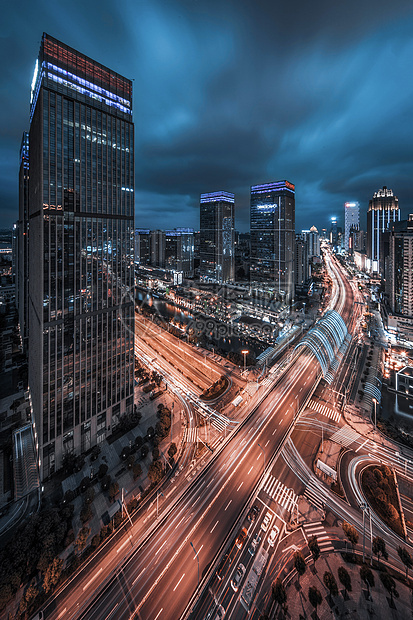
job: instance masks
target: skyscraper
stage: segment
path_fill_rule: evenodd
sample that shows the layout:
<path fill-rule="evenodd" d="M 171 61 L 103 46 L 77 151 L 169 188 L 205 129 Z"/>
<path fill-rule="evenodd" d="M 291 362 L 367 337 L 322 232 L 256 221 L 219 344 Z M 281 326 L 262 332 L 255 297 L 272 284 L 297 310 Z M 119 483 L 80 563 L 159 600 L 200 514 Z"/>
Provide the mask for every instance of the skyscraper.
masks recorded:
<path fill-rule="evenodd" d="M 410 337 L 413 332 L 413 214 L 409 214 L 409 219 L 392 224 L 389 234 L 389 247 L 388 267 L 386 270 L 386 291 L 388 295 L 389 303 L 392 313 L 404 317 L 404 321 L 398 321 L 405 326 L 410 325 Z"/>
<path fill-rule="evenodd" d="M 393 195 L 393 191 L 385 186 L 383 188 L 374 193 L 373 197 L 369 202 L 367 217 L 367 268 L 373 273 L 377 273 L 384 276 L 384 268 L 383 259 L 381 256 L 381 249 L 382 233 L 389 229 L 392 223 L 400 220 L 400 211 L 397 197 Z"/>
<path fill-rule="evenodd" d="M 205 281 L 220 283 L 228 283 L 234 280 L 235 263 L 234 240 L 234 193 L 221 191 L 201 194 L 200 201 L 200 277 Z"/>
<path fill-rule="evenodd" d="M 176 228 L 175 230 L 165 230 L 165 268 L 169 270 L 180 272 L 186 277 L 192 277 L 194 266 L 194 233 L 193 229 L 187 228 Z"/>
<path fill-rule="evenodd" d="M 345 233 L 344 245 L 344 249 L 347 253 L 349 250 L 350 227 L 353 227 L 354 229 L 359 227 L 359 202 L 347 202 L 344 204 L 345 218 L 345 228 L 344 235 Z"/>
<path fill-rule="evenodd" d="M 134 335 L 134 128 L 132 120 L 132 82 L 44 33 L 32 83 L 30 104 L 29 257 L 29 384 L 40 451 L 41 479 L 45 478 L 61 467 L 65 454 L 80 454 L 102 440 L 114 430 L 121 416 L 133 411 Z"/>
<path fill-rule="evenodd" d="M 28 211 L 29 189 L 29 135 L 24 131 L 22 139 L 20 151 L 19 186 L 19 213 L 18 236 L 18 251 L 17 284 L 16 296 L 19 316 L 20 331 L 24 350 L 27 350 L 28 324 L 28 285 L 29 281 L 28 274 L 28 238 L 29 228 Z"/>
<path fill-rule="evenodd" d="M 281 301 L 291 302 L 294 296 L 294 255 L 295 233 L 295 186 L 286 180 L 277 182 L 251 186 L 251 208 L 250 215 L 251 237 L 251 282 L 263 287 Z"/>

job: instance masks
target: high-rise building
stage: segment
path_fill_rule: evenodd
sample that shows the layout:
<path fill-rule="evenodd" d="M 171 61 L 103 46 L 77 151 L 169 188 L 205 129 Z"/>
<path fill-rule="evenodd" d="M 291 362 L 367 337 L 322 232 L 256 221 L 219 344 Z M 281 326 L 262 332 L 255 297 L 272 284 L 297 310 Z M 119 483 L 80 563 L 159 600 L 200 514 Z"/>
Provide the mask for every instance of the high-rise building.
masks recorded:
<path fill-rule="evenodd" d="M 349 253 L 349 245 L 350 231 L 351 227 L 355 228 L 359 227 L 359 202 L 346 202 L 344 205 L 345 216 L 344 245 L 344 250 Z"/>
<path fill-rule="evenodd" d="M 310 273 L 309 262 L 309 251 L 308 242 L 305 235 L 301 234 L 296 236 L 295 247 L 295 256 L 294 283 L 296 287 L 302 286 L 309 278 Z"/>
<path fill-rule="evenodd" d="M 234 238 L 234 194 L 229 192 L 221 191 L 201 194 L 200 201 L 200 276 L 202 280 L 217 283 L 227 283 L 234 281 L 235 263 Z"/>
<path fill-rule="evenodd" d="M 165 231 L 165 268 L 174 271 L 181 272 L 185 277 L 193 277 L 194 261 L 194 233 L 193 229 L 187 228 L 177 228 L 177 229 Z"/>
<path fill-rule="evenodd" d="M 410 319 L 412 327 L 412 336 L 413 334 L 413 214 L 409 214 L 409 219 L 392 224 L 389 234 L 389 248 L 388 267 L 386 270 L 386 291 L 388 294 L 390 308 L 393 313 Z"/>
<path fill-rule="evenodd" d="M 151 265 L 157 267 L 164 268 L 165 264 L 165 231 L 161 230 L 152 230 L 151 233 L 150 247 L 151 249 Z"/>
<path fill-rule="evenodd" d="M 369 202 L 367 217 L 367 267 L 370 272 L 379 274 L 384 276 L 384 269 L 383 258 L 381 261 L 381 243 L 382 239 L 381 235 L 390 228 L 392 223 L 400 220 L 400 209 L 398 203 L 398 198 L 394 196 L 393 191 L 385 186 L 383 188 L 374 193 L 373 197 Z"/>
<path fill-rule="evenodd" d="M 82 453 L 112 433 L 122 415 L 133 412 L 134 358 L 134 127 L 132 120 L 132 82 L 44 33 L 32 83 L 30 105 L 29 256 L 29 385 L 39 446 L 40 475 L 43 480 L 61 467 L 65 455 Z"/>
<path fill-rule="evenodd" d="M 308 247 L 308 253 L 309 259 L 316 258 L 320 258 L 320 236 L 316 227 L 312 226 L 309 230 L 302 230 L 301 233 L 302 237 L 307 241 Z"/>
<path fill-rule="evenodd" d="M 286 180 L 282 181 L 252 186 L 251 193 L 250 227 L 251 235 L 251 262 L 250 275 L 251 283 L 255 283 L 258 287 L 262 286 L 278 300 L 290 303 L 294 297 L 294 255 L 295 233 L 295 186 Z"/>
<path fill-rule="evenodd" d="M 29 188 L 29 137 L 28 132 L 24 132 L 22 139 L 20 151 L 19 184 L 19 209 L 18 232 L 18 260 L 16 289 L 16 298 L 18 307 L 20 331 L 24 350 L 27 350 L 28 322 L 28 237 L 29 229 L 28 210 Z"/>
<path fill-rule="evenodd" d="M 151 234 L 149 229 L 135 229 L 135 260 L 136 264 L 141 266 L 150 265 L 151 261 Z"/>

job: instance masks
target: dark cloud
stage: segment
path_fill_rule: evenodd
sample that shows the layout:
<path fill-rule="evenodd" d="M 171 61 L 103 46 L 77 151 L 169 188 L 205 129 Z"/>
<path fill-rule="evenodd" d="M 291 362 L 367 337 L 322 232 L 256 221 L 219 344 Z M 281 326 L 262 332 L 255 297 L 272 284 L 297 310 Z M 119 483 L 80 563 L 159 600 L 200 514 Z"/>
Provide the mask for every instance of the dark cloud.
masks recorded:
<path fill-rule="evenodd" d="M 9 226 L 17 217 L 17 179 L 18 153 L 22 131 L 28 128 L 29 85 L 43 30 L 134 80 L 134 116 L 136 132 L 136 226 L 163 228 L 181 225 L 199 226 L 199 193 L 223 189 L 236 193 L 237 226 L 244 231 L 249 227 L 249 185 L 286 178 L 296 184 L 296 229 L 313 225 L 324 228 L 333 214 L 341 217 L 345 200 L 358 200 L 365 209 L 373 192 L 385 184 L 397 193 L 404 215 L 413 210 L 412 189 L 412 148 L 413 128 L 411 120 L 413 45 L 413 8 L 410 0 L 375 0 L 338 2 L 293 0 L 288 2 L 261 0 L 131 0 L 90 2 L 49 0 L 32 3 L 27 0 L 3 11 L 3 37 L 0 41 L 1 58 L 0 98 L 2 140 L 0 150 L 0 226 Z"/>

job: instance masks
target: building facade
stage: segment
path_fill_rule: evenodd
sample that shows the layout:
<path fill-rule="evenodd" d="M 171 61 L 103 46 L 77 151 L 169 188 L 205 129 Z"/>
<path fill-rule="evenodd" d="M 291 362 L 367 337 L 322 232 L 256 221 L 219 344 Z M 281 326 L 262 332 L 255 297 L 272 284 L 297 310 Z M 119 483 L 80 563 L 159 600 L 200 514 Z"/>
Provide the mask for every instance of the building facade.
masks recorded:
<path fill-rule="evenodd" d="M 234 281 L 235 269 L 234 230 L 235 221 L 234 216 L 234 193 L 221 191 L 201 194 L 200 201 L 200 277 L 203 281 L 215 283 L 228 283 Z"/>
<path fill-rule="evenodd" d="M 192 277 L 194 273 L 194 233 L 193 229 L 187 228 L 177 228 L 177 229 L 165 231 L 165 269 L 173 271 L 181 272 L 184 277 Z"/>
<path fill-rule="evenodd" d="M 134 127 L 132 120 L 132 82 L 44 33 L 32 83 L 30 104 L 29 255 L 28 313 L 29 317 L 29 383 L 39 448 L 40 473 L 43 480 L 61 467 L 66 455 L 83 453 L 112 433 L 122 415 L 133 412 L 134 356 Z"/>
<path fill-rule="evenodd" d="M 357 229 L 359 226 L 359 202 L 346 202 L 344 205 L 344 219 L 345 223 L 344 230 L 344 249 L 347 253 L 351 248 L 349 247 L 350 235 L 350 228 Z"/>
<path fill-rule="evenodd" d="M 370 272 L 378 274 L 384 277 L 384 268 L 382 247 L 382 234 L 386 231 L 390 229 L 392 223 L 400 220 L 400 209 L 398 203 L 398 198 L 394 196 L 393 191 L 385 186 L 383 188 L 374 193 L 373 197 L 369 202 L 367 217 L 367 267 Z"/>
<path fill-rule="evenodd" d="M 23 345 L 23 350 L 27 351 L 28 325 L 28 294 L 29 274 L 28 251 L 29 229 L 28 209 L 29 193 L 29 133 L 24 131 L 22 139 L 20 151 L 19 184 L 19 206 L 17 264 L 16 298 L 18 307 L 20 331 Z"/>
<path fill-rule="evenodd" d="M 151 264 L 151 235 L 149 229 L 135 229 L 135 261 L 137 265 L 144 266 Z"/>
<path fill-rule="evenodd" d="M 393 314 L 402 317 L 411 323 L 411 334 L 413 337 L 413 214 L 410 214 L 408 220 L 401 221 L 393 224 L 389 233 L 389 255 L 386 267 L 386 292 L 388 297 L 390 309 Z"/>
<path fill-rule="evenodd" d="M 250 234 L 251 233 L 250 277 L 252 285 L 263 288 L 278 300 L 289 303 L 294 299 L 294 255 L 295 233 L 295 186 L 286 180 L 277 182 L 251 186 Z"/>

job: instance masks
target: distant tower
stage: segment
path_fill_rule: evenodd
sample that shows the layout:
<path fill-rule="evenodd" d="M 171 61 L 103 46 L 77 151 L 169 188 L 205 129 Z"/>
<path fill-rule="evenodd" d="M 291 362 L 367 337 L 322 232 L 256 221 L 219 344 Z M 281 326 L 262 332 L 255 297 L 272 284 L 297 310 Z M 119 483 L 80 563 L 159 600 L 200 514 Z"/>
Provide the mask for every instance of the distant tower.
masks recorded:
<path fill-rule="evenodd" d="M 201 194 L 200 201 L 200 277 L 205 281 L 220 283 L 234 282 L 235 264 L 234 237 L 234 194 L 229 192 L 221 191 Z"/>
<path fill-rule="evenodd" d="M 349 250 L 350 229 L 352 226 L 355 231 L 359 226 L 359 202 L 347 202 L 344 204 L 345 218 L 345 228 L 344 249 L 347 253 Z"/>
<path fill-rule="evenodd" d="M 287 180 L 251 186 L 251 209 L 250 213 L 251 239 L 251 269 L 250 273 L 251 283 L 264 286 L 266 290 L 272 293 L 276 299 L 290 303 L 294 297 L 295 227 L 295 186 Z"/>
<path fill-rule="evenodd" d="M 381 234 L 390 229 L 392 223 L 400 220 L 400 210 L 397 197 L 393 195 L 393 191 L 385 186 L 383 188 L 374 193 L 373 197 L 369 202 L 367 217 L 367 257 L 369 270 L 373 273 L 378 273 L 384 277 L 384 268 L 381 254 L 382 252 L 382 241 Z"/>

